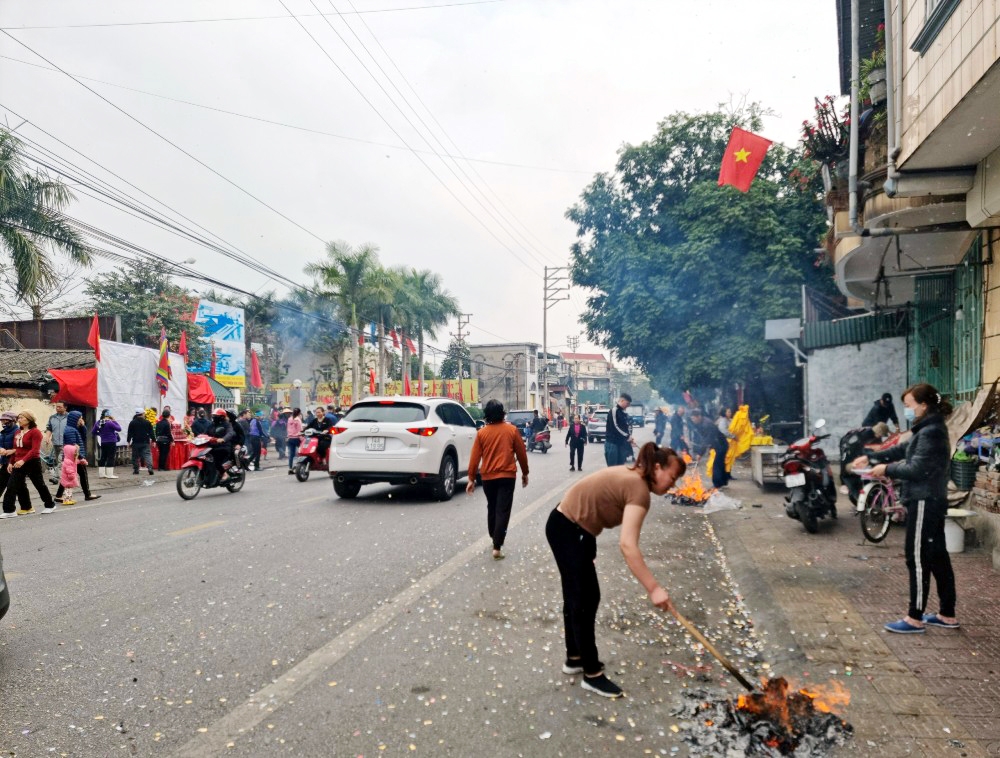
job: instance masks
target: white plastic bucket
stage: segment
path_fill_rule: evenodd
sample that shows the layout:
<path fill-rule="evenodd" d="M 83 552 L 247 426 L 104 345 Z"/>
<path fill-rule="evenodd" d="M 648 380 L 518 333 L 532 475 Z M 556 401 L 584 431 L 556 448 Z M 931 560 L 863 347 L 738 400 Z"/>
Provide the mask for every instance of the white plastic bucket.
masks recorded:
<path fill-rule="evenodd" d="M 947 552 L 952 553 L 960 553 L 964 552 L 965 542 L 965 531 L 961 525 L 954 519 L 949 517 L 945 519 L 944 528 L 946 548 Z"/>

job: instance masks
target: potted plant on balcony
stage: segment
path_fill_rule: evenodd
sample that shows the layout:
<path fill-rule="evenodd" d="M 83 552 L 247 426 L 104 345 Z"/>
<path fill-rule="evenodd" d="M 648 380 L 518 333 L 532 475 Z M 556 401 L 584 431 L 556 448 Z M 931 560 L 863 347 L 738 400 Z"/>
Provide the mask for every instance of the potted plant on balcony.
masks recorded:
<path fill-rule="evenodd" d="M 885 36 L 885 24 L 879 24 L 876 33 L 876 45 L 871 55 L 860 62 L 859 96 L 862 103 L 869 101 L 873 106 L 877 106 L 885 101 L 887 92 Z"/>
<path fill-rule="evenodd" d="M 815 100 L 815 117 L 813 121 L 805 120 L 802 125 L 801 142 L 804 156 L 821 164 L 824 187 L 827 193 L 846 192 L 849 164 L 848 160 L 849 152 L 850 125 L 849 106 L 844 106 L 839 111 L 833 95 L 824 98 Z"/>

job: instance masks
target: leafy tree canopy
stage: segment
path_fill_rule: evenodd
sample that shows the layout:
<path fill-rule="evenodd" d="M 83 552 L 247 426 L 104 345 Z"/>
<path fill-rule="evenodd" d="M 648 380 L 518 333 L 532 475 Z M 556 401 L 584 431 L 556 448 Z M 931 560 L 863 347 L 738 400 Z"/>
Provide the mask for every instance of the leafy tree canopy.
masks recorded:
<path fill-rule="evenodd" d="M 444 379 L 456 379 L 460 378 L 458 372 L 458 362 L 461 357 L 462 374 L 461 378 L 466 379 L 471 378 L 471 351 L 466 343 L 453 340 L 449 345 L 446 357 L 441 364 L 440 373 L 440 377 Z"/>
<path fill-rule="evenodd" d="M 136 261 L 111 272 L 92 276 L 85 285 L 85 292 L 91 302 L 85 313 L 120 316 L 122 331 L 122 341 L 155 348 L 159 346 L 161 327 L 165 329 L 172 350 L 176 350 L 182 329 L 187 332 L 187 343 L 191 363 L 200 362 L 206 358 L 205 347 L 201 340 L 203 329 L 191 320 L 198 299 L 186 289 L 176 284 L 158 265 L 145 261 Z"/>
<path fill-rule="evenodd" d="M 764 340 L 764 320 L 797 316 L 802 283 L 832 292 L 830 272 L 815 268 L 813 251 L 826 225 L 816 181 L 805 180 L 801 157 L 777 144 L 772 146 L 749 193 L 717 185 L 719 166 L 733 125 L 761 132 L 761 108 L 752 106 L 737 113 L 674 114 L 665 119 L 648 142 L 622 147 L 614 173 L 598 174 L 566 216 L 578 226 L 578 240 L 572 248 L 572 277 L 575 284 L 592 290 L 583 319 L 590 339 L 635 362 L 660 393 L 691 385 L 716 385 L 760 375 L 775 358 L 775 348 Z"/>

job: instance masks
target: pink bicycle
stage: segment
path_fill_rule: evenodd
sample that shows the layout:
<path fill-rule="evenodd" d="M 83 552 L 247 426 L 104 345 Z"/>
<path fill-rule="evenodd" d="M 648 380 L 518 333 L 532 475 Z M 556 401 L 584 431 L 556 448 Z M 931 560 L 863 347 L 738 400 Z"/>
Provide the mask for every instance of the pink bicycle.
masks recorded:
<path fill-rule="evenodd" d="M 898 499 L 893 481 L 885 477 L 874 477 L 867 471 L 858 471 L 861 478 L 867 481 L 858 498 L 856 510 L 860 517 L 861 529 L 865 539 L 877 543 L 885 539 L 892 523 L 904 523 L 906 518 L 906 508 Z"/>

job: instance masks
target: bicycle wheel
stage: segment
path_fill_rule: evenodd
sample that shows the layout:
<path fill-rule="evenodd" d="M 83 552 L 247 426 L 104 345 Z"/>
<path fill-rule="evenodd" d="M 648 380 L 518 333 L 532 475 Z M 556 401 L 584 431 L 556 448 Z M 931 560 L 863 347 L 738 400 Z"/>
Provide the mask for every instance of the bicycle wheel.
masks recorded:
<path fill-rule="evenodd" d="M 860 514 L 860 521 L 862 533 L 866 539 L 875 543 L 881 542 L 887 536 L 891 523 L 890 515 L 887 509 L 892 505 L 890 494 L 888 488 L 880 482 L 871 482 L 863 490 L 859 499 L 859 504 L 863 504 L 863 509 Z"/>

